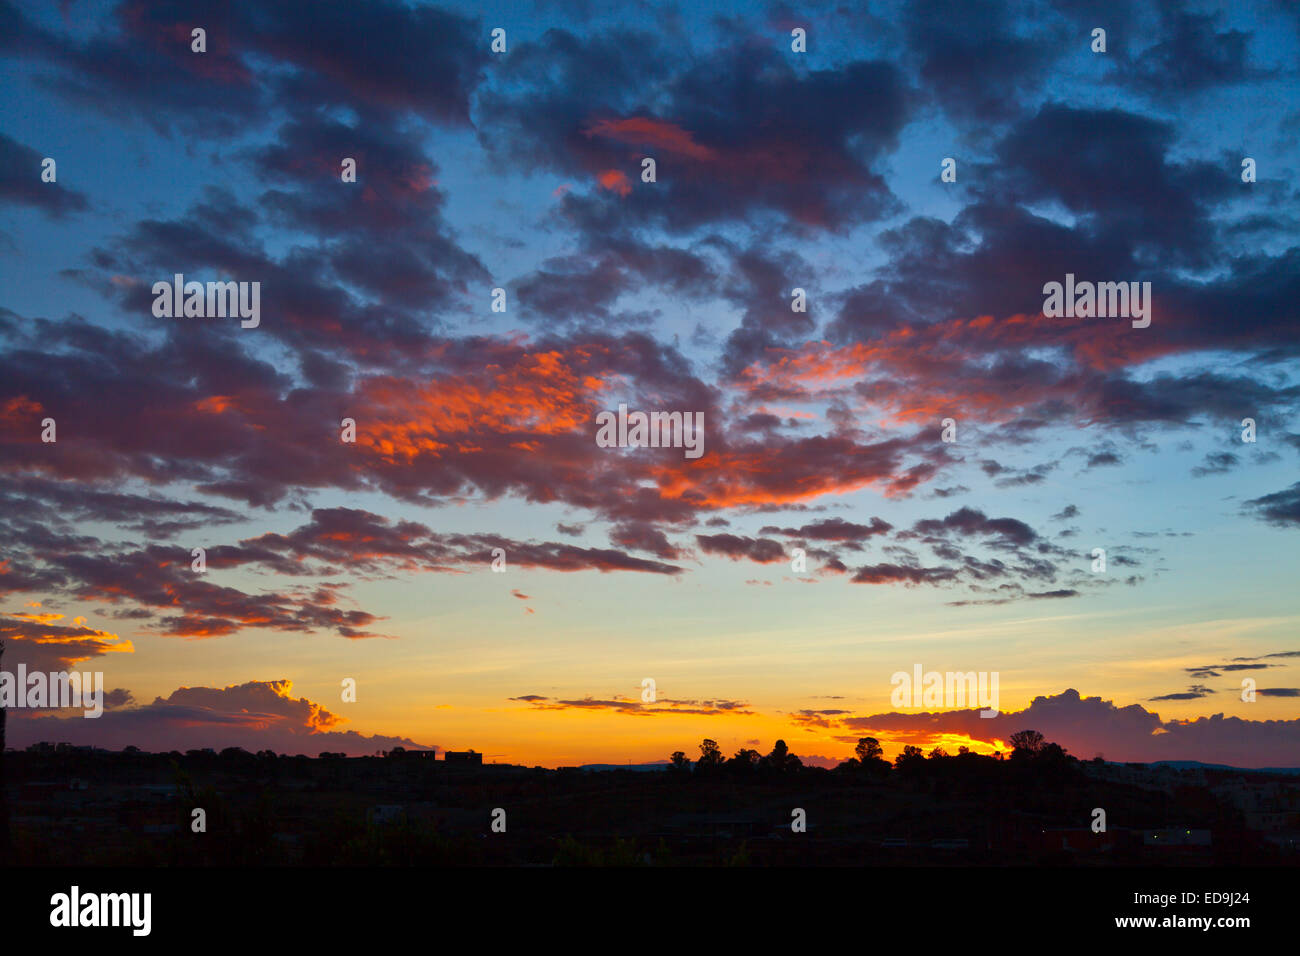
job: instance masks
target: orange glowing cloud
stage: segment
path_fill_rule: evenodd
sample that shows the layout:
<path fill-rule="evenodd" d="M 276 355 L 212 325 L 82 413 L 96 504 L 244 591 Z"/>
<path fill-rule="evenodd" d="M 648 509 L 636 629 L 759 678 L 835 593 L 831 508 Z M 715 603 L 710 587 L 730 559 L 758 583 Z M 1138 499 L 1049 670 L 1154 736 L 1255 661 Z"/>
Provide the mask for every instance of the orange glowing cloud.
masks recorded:
<path fill-rule="evenodd" d="M 587 137 L 598 136 L 636 145 L 646 145 L 702 161 L 710 161 L 717 158 L 717 153 L 713 150 L 695 142 L 691 134 L 675 124 L 648 117 L 630 117 L 622 119 L 603 120 L 584 130 Z"/>
<path fill-rule="evenodd" d="M 229 396 L 214 395 L 195 403 L 195 409 L 203 414 L 221 415 L 232 408 L 237 408 L 235 399 Z"/>
<path fill-rule="evenodd" d="M 484 450 L 482 445 L 466 438 L 473 434 L 556 435 L 575 431 L 592 421 L 594 397 L 606 386 L 603 380 L 574 370 L 570 356 L 553 350 L 528 354 L 509 368 L 489 364 L 482 374 L 450 376 L 413 389 L 407 380 L 387 376 L 367 380 L 359 390 L 367 427 L 358 430 L 357 441 L 391 463 L 409 462 L 425 454 L 436 458 L 451 449 L 462 455 Z M 527 444 L 523 437 L 515 444 Z"/>
<path fill-rule="evenodd" d="M 856 392 L 861 405 L 877 407 L 883 414 L 882 424 L 911 424 L 936 421 L 959 405 L 966 417 L 995 422 L 1015 418 L 1028 405 L 1048 400 L 1069 403 L 1086 422 L 1090 412 L 1078 403 L 1079 377 L 1066 374 L 1055 380 L 1031 383 L 999 381 L 986 373 L 987 358 L 1000 352 L 1013 353 L 1029 347 L 1066 349 L 1080 365 L 1079 375 L 1140 363 L 1170 350 L 1152 336 L 1132 336 L 1123 323 L 1102 324 L 1090 318 L 1064 322 L 1037 314 L 995 318 L 987 315 L 892 329 L 870 342 L 837 346 L 825 341 L 808 342 L 796 349 L 772 348 L 764 359 L 752 363 L 739 375 L 738 387 L 754 396 L 780 395 L 788 400 L 819 401 Z"/>
<path fill-rule="evenodd" d="M 43 405 L 23 395 L 12 397 L 0 406 L 0 426 L 3 430 L 16 432 L 27 429 L 30 418 L 39 414 L 43 411 Z"/>
<path fill-rule="evenodd" d="M 84 618 L 78 617 L 71 626 L 60 623 L 65 615 L 50 612 L 38 613 L 16 612 L 6 617 L 0 617 L 0 636 L 15 656 L 31 665 L 63 669 L 109 653 L 134 653 L 133 643 L 114 633 L 86 626 Z"/>
<path fill-rule="evenodd" d="M 601 171 L 597 178 L 601 187 L 609 191 L 616 192 L 621 196 L 628 196 L 631 192 L 631 186 L 625 173 L 619 170 L 609 169 Z"/>

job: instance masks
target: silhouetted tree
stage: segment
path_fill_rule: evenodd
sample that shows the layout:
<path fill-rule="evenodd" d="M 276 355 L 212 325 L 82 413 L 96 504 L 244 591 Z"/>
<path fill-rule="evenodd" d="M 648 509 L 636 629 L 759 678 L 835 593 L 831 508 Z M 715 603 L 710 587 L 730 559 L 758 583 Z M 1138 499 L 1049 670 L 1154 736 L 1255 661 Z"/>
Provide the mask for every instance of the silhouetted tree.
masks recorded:
<path fill-rule="evenodd" d="M 1011 739 L 1014 749 L 1010 755 L 1013 761 L 1039 785 L 1058 788 L 1078 773 L 1077 759 L 1071 756 L 1058 744 L 1045 741 L 1043 735 L 1035 731 L 1025 730 L 1013 735 Z"/>
<path fill-rule="evenodd" d="M 1064 758 L 1068 757 L 1066 751 L 1059 744 L 1052 742 L 1047 742 L 1039 749 L 1039 756 L 1043 758 L 1047 758 L 1055 761 L 1059 761 Z"/>
<path fill-rule="evenodd" d="M 1046 743 L 1036 754 L 1034 762 L 1036 766 L 1047 772 L 1062 772 L 1078 761 L 1068 754 L 1065 749 L 1055 743 Z"/>
<path fill-rule="evenodd" d="M 1033 730 L 1024 730 L 1011 735 L 1010 742 L 1013 747 L 1012 758 L 1021 758 L 1036 756 L 1044 745 L 1044 738 L 1042 734 Z"/>
<path fill-rule="evenodd" d="M 724 758 L 716 741 L 706 738 L 700 744 L 701 755 L 696 766 L 696 773 L 708 773 L 722 766 L 724 762 Z"/>
<path fill-rule="evenodd" d="M 741 775 L 748 775 L 753 773 L 759 765 L 761 756 L 757 750 L 742 748 L 727 762 L 726 766 L 729 771 Z"/>
<path fill-rule="evenodd" d="M 855 749 L 855 754 L 860 763 L 866 765 L 868 761 L 881 758 L 883 755 L 883 749 L 876 738 L 865 737 L 860 739 Z"/>
<path fill-rule="evenodd" d="M 689 771 L 691 762 L 682 751 L 675 751 L 670 758 L 673 771 L 680 773 L 685 773 Z"/>
<path fill-rule="evenodd" d="M 771 753 L 760 760 L 760 768 L 769 772 L 779 774 L 791 773 L 803 767 L 799 758 L 789 753 L 788 747 L 784 740 L 778 739 Z"/>
<path fill-rule="evenodd" d="M 911 772 L 923 767 L 925 758 L 923 751 L 918 746 L 906 745 L 896 759 L 895 764 L 896 769 L 903 772 Z"/>
<path fill-rule="evenodd" d="M 855 758 L 851 758 L 842 765 L 846 772 L 863 773 L 873 776 L 882 777 L 888 774 L 890 765 L 883 757 L 883 749 L 876 738 L 866 737 L 860 739 L 855 749 Z"/>

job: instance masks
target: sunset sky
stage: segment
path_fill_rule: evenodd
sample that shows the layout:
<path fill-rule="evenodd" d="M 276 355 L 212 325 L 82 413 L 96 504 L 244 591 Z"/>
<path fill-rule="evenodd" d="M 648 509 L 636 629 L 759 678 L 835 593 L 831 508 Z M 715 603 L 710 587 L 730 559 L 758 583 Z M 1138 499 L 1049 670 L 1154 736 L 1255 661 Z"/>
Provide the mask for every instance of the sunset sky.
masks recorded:
<path fill-rule="evenodd" d="M 784 739 L 807 763 L 835 763 L 872 735 L 891 757 L 906 744 L 989 750 L 1029 726 L 1081 757 L 1300 767 L 1300 83 L 1300 6 L 1269 0 L 1219 5 L 1154 2 L 634 3 L 329 4 L 308 0 L 16 4 L 0 0 L 0 622 L 4 668 L 103 671 L 111 708 L 98 720 L 13 710 L 7 741 L 370 753 L 397 745 L 480 750 L 489 761 L 552 765 L 659 761 L 712 737 L 727 754 Z M 890 676 L 922 670 L 998 672 L 1001 717 L 893 707 Z M 595 415 L 623 403 L 633 410 L 703 412 L 704 454 L 597 446 Z M 174 276 L 260 282 L 262 319 L 154 317 L 152 288 Z M 1043 317 L 1044 283 L 1086 280 L 1152 283 L 1152 319 Z M 356 420 L 356 444 L 340 440 L 342 419 Z"/>

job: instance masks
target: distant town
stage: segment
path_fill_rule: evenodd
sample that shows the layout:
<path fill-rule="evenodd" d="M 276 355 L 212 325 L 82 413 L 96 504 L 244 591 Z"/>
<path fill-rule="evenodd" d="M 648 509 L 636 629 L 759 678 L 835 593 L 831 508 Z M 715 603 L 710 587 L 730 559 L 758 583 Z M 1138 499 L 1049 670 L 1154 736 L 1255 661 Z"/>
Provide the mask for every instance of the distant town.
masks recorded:
<path fill-rule="evenodd" d="M 1300 861 L 1300 774 L 1188 765 L 1147 765 L 1078 760 L 1029 730 L 1006 759 L 967 752 L 925 754 L 912 746 L 888 763 L 872 738 L 863 738 L 855 756 L 832 770 L 806 766 L 779 740 L 768 755 L 745 749 L 728 759 L 707 739 L 695 761 L 679 751 L 658 767 L 570 767 L 554 769 L 483 763 L 482 753 L 395 749 L 371 757 L 289 756 L 234 748 L 153 754 L 131 747 L 120 752 L 44 743 L 4 754 L 11 862 L 17 865 L 621 865 L 1187 865 L 1294 864 Z"/>

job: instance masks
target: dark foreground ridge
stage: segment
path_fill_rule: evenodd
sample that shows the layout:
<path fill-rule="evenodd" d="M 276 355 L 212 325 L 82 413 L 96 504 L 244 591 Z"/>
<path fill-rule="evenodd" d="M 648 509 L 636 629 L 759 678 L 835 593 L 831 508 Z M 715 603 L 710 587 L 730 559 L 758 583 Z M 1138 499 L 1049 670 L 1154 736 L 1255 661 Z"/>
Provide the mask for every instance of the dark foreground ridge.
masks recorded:
<path fill-rule="evenodd" d="M 119 752 L 43 744 L 5 754 L 14 862 L 18 866 L 640 865 L 1011 865 L 1150 866 L 1296 864 L 1300 833 L 1300 777 L 1259 771 L 1080 761 L 1029 731 L 1007 759 L 907 748 L 892 765 L 881 758 L 874 739 L 864 739 L 855 757 L 832 770 L 804 766 L 780 741 L 766 757 L 745 749 L 726 759 L 709 740 L 694 763 L 679 752 L 662 770 L 539 768 L 479 763 L 473 753 L 442 761 L 431 751 L 394 751 L 372 757 L 288 756 L 231 749 L 149 754 L 132 748 Z"/>

